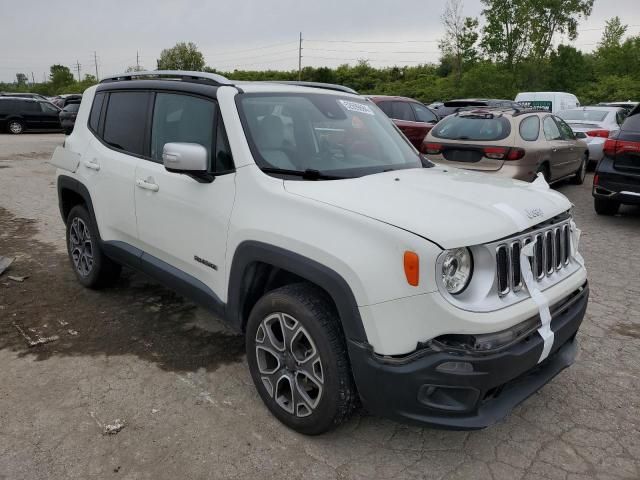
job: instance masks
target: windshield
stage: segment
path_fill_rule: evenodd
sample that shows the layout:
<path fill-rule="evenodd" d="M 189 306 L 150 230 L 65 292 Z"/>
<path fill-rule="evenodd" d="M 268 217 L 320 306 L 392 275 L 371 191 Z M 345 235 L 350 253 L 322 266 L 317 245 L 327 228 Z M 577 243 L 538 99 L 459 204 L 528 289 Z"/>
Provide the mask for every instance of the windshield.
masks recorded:
<path fill-rule="evenodd" d="M 294 93 L 252 94 L 248 93 L 237 96 L 237 102 L 244 128 L 256 162 L 260 168 L 269 173 L 288 173 L 312 171 L 328 177 L 339 178 L 356 177 L 390 170 L 423 167 L 418 153 L 398 131 L 388 118 L 371 102 L 358 98 L 324 94 Z"/>
<path fill-rule="evenodd" d="M 491 141 L 503 139 L 509 136 L 510 132 L 510 123 L 506 118 L 488 113 L 479 113 L 475 114 L 470 114 L 451 116 L 444 119 L 433 128 L 431 132 L 433 136 L 441 139 L 458 140 Z"/>
<path fill-rule="evenodd" d="M 568 121 L 583 121 L 600 122 L 604 120 L 609 112 L 600 110 L 594 110 L 579 109 L 575 110 L 565 110 L 558 113 L 557 115 L 561 118 Z"/>

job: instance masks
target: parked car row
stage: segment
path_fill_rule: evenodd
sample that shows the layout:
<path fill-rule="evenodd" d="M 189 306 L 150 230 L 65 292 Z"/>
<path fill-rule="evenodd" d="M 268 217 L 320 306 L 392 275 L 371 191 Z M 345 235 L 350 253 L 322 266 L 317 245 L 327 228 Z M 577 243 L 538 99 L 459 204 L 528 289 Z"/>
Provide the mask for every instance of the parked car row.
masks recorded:
<path fill-rule="evenodd" d="M 38 94 L 6 93 L 0 95 L 0 131 L 7 131 L 14 134 L 19 134 L 29 130 L 58 130 L 62 129 L 68 134 L 72 131 L 82 95 L 65 95 L 51 101 Z"/>

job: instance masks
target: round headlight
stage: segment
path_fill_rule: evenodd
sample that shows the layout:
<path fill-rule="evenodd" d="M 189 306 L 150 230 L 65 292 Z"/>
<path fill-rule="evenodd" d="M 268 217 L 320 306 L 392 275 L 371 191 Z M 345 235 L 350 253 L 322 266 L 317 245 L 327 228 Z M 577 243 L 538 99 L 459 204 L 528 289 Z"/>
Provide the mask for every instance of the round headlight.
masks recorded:
<path fill-rule="evenodd" d="M 465 290 L 471 278 L 473 269 L 473 262 L 471 252 L 466 248 L 457 248 L 446 252 L 442 266 L 442 277 L 443 283 L 448 292 L 455 295 L 460 293 Z"/>

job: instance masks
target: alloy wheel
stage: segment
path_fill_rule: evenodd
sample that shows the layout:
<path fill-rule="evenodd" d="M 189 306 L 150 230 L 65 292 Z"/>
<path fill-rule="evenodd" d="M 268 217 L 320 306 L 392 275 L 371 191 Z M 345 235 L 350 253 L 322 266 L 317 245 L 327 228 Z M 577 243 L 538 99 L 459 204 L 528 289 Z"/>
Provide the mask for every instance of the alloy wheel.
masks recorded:
<path fill-rule="evenodd" d="M 318 405 L 322 397 L 324 384 L 324 369 L 318 350 L 306 329 L 293 316 L 280 312 L 275 312 L 263 319 L 256 332 L 255 343 L 257 364 L 262 382 L 268 394 L 278 406 L 288 413 L 297 417 L 305 417 L 311 415 Z"/>
<path fill-rule="evenodd" d="M 11 133 L 15 134 L 19 134 L 21 133 L 23 129 L 22 124 L 14 121 L 9 123 L 9 129 Z"/>
<path fill-rule="evenodd" d="M 75 217 L 72 222 L 70 228 L 70 235 L 69 237 L 71 258 L 78 273 L 84 277 L 88 276 L 92 271 L 94 262 L 93 253 L 93 247 L 90 233 L 86 224 L 81 218 Z"/>

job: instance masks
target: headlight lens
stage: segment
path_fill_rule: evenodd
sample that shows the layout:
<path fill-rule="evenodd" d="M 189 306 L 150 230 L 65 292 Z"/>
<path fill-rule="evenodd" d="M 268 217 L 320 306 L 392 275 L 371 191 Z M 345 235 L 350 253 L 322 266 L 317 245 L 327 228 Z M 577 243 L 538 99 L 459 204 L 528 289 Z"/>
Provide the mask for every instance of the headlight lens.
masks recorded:
<path fill-rule="evenodd" d="M 444 285 L 448 292 L 454 295 L 460 293 L 465 290 L 471 278 L 473 269 L 473 261 L 471 253 L 468 248 L 457 248 L 446 252 L 442 266 L 442 280 Z"/>

